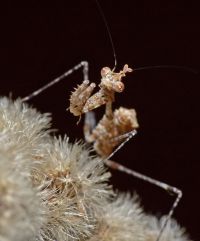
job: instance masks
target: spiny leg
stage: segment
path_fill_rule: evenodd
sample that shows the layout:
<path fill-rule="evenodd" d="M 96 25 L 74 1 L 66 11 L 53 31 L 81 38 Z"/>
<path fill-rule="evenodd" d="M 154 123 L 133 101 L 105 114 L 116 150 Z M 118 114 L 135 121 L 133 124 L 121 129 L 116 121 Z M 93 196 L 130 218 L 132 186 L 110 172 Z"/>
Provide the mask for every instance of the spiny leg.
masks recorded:
<path fill-rule="evenodd" d="M 27 96 L 23 98 L 22 99 L 23 103 L 24 101 L 28 101 L 35 97 L 50 87 L 54 85 L 62 80 L 66 77 L 70 75 L 82 67 L 83 67 L 83 76 L 84 80 L 88 80 L 88 63 L 87 61 L 83 61 L 81 62 L 70 69 L 60 76 L 51 81 L 47 84 L 43 86 L 37 90 Z"/>
<path fill-rule="evenodd" d="M 119 137 L 121 141 L 121 138 L 127 138 L 105 159 L 104 160 L 105 164 L 111 168 L 120 171 L 137 178 L 157 186 L 163 189 L 169 193 L 172 194 L 176 195 L 176 198 L 171 207 L 165 219 L 165 221 L 160 231 L 156 241 L 160 241 L 161 239 L 161 237 L 166 227 L 174 212 L 174 211 L 178 205 L 180 200 L 181 200 L 183 194 L 181 190 L 177 188 L 160 181 L 157 180 L 145 175 L 130 169 L 114 161 L 111 161 L 110 158 L 126 144 L 130 139 L 136 135 L 137 131 L 135 130 L 132 131 L 123 135 Z"/>

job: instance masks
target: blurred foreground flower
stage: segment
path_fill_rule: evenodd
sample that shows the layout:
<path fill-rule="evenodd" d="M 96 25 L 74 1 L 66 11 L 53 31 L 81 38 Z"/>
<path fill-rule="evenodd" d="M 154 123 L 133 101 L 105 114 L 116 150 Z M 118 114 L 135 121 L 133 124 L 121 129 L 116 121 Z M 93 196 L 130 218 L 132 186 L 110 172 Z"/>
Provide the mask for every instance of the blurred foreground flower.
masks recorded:
<path fill-rule="evenodd" d="M 179 224 L 173 219 L 171 219 L 167 225 L 167 226 L 162 235 L 160 241 L 191 241 L 186 233 L 185 229 L 179 226 Z M 159 219 L 157 217 L 153 216 L 145 216 L 146 228 L 145 226 L 146 232 L 146 241 L 155 241 L 158 236 L 162 226 L 164 224 L 165 216 L 164 216 Z"/>
<path fill-rule="evenodd" d="M 12 161 L 19 161 L 20 155 L 18 157 L 18 153 L 5 151 L 0 146 L 0 241 L 24 241 L 31 240 L 40 229 L 44 222 L 45 216 L 43 215 L 45 208 L 44 208 L 36 190 L 35 190 L 23 171 L 12 169 Z"/>
<path fill-rule="evenodd" d="M 143 211 L 139 204 L 137 195 L 133 197 L 129 194 L 119 194 L 114 200 L 104 207 L 104 212 L 99 216 L 98 221 L 97 229 L 95 235 L 91 237 L 90 241 L 112 241 L 116 240 L 121 241 L 125 240 L 130 241 L 145 241 L 144 230 L 144 226 L 142 220 L 143 215 Z"/>

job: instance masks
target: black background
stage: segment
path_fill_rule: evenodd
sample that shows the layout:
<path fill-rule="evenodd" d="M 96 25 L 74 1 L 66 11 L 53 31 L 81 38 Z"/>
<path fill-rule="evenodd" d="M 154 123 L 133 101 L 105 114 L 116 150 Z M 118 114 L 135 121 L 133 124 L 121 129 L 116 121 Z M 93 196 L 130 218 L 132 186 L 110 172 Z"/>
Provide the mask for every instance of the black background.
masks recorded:
<path fill-rule="evenodd" d="M 133 169 L 182 189 L 184 194 L 183 198 L 175 213 L 176 218 L 180 224 L 187 227 L 192 239 L 199 240 L 199 183 L 199 169 L 200 165 L 199 144 L 199 75 L 188 71 L 167 69 L 155 69 L 132 72 L 124 81 L 126 88 L 124 92 L 117 96 L 116 106 L 136 108 L 140 125 L 139 134 L 112 158 Z M 8 95 L 11 91 L 14 99 L 19 96 L 23 97 L 42 86 L 83 60 L 90 61 L 90 80 L 99 83 L 100 77 L 100 69 L 105 66 L 113 67 L 114 63 L 112 49 L 105 26 L 94 0 L 85 1 L 75 0 L 62 3 L 58 1 L 52 5 L 33 1 L 27 5 L 19 6 L 10 5 L 1 9 L 0 64 L 0 71 L 1 95 Z M 199 58 L 200 54 L 200 47 L 199 8 L 190 1 L 180 2 L 174 1 L 146 2 L 126 0 L 120 1 L 113 1 L 109 0 L 100 2 L 111 32 L 117 55 L 118 65 L 116 69 L 120 70 L 126 63 L 133 68 L 154 65 L 174 65 L 185 66 L 200 70 Z M 72 140 L 82 138 L 82 121 L 77 127 L 76 123 L 77 119 L 65 111 L 69 104 L 69 95 L 72 88 L 82 81 L 82 72 L 79 70 L 58 84 L 29 102 L 43 112 L 51 112 L 53 117 L 53 128 L 59 129 L 58 133 L 67 134 Z M 146 183 L 115 171 L 112 180 L 116 189 L 133 192 L 135 190 L 140 194 L 145 211 L 161 214 L 167 213 L 172 202 L 173 198 L 163 191 Z M 99 109 L 99 116 L 103 114 L 103 109 Z"/>

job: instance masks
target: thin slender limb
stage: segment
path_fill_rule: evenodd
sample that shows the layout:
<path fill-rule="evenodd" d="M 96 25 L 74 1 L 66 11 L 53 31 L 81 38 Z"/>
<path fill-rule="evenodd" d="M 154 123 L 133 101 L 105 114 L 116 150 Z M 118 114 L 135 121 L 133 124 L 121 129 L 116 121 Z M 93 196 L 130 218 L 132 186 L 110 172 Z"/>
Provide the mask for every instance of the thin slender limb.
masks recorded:
<path fill-rule="evenodd" d="M 112 152 L 108 157 L 107 157 L 103 160 L 107 165 L 107 161 L 116 153 L 126 144 L 129 140 L 137 134 L 137 131 L 135 130 L 132 131 L 127 133 L 122 136 L 127 138 Z"/>
<path fill-rule="evenodd" d="M 130 132 L 123 134 L 113 138 L 109 141 L 113 142 L 120 141 L 125 139 L 130 136 Z M 137 131 L 135 130 L 133 131 L 131 131 L 131 135 L 135 135 L 137 134 Z M 132 138 L 134 136 L 130 137 Z"/>
<path fill-rule="evenodd" d="M 23 98 L 22 97 L 22 101 L 28 101 L 35 97 L 50 87 L 54 85 L 62 80 L 66 77 L 70 75 L 74 72 L 82 67 L 83 67 L 83 74 L 84 80 L 88 80 L 88 63 L 87 61 L 83 61 L 81 62 L 70 69 L 60 76 L 51 81 L 47 84 L 35 91 L 27 96 Z"/>
<path fill-rule="evenodd" d="M 123 136 L 123 137 L 127 136 L 125 141 L 121 144 L 105 159 L 104 160 L 105 164 L 111 168 L 120 171 L 137 178 L 157 186 L 163 189 L 169 193 L 171 193 L 174 195 L 176 195 L 176 198 L 172 206 L 169 211 L 169 212 L 161 229 L 158 236 L 156 241 L 160 241 L 162 235 L 166 227 L 174 212 L 174 211 L 178 205 L 180 200 L 181 200 L 182 196 L 183 195 L 181 190 L 175 187 L 169 185 L 165 183 L 152 178 L 140 173 L 130 169 L 114 161 L 109 160 L 112 156 L 126 144 L 130 139 L 136 135 L 136 130 L 134 130 L 124 135 Z"/>

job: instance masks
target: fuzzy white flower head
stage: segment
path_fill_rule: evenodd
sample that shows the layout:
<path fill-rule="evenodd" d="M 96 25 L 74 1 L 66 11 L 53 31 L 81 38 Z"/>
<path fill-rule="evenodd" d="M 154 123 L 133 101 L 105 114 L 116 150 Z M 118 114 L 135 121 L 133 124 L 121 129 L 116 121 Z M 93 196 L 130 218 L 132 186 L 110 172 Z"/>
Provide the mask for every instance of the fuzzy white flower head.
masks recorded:
<path fill-rule="evenodd" d="M 184 228 L 180 227 L 180 226 L 174 219 L 170 219 L 165 229 L 162 234 L 160 241 L 191 241 L 191 240 L 186 233 Z M 146 216 L 145 219 L 146 225 L 145 230 L 146 228 L 146 241 L 152 241 L 156 240 L 165 221 L 165 218 L 167 217 L 164 216 L 160 219 L 154 216 Z"/>
<path fill-rule="evenodd" d="M 105 207 L 104 206 L 104 211 L 100 217 L 99 216 L 98 223 L 96 233 L 90 240 L 91 241 L 130 241 L 145 241 L 144 230 L 144 226 L 142 221 L 143 211 L 139 204 L 137 195 L 132 198 L 130 194 L 119 194 L 116 199 Z"/>
<path fill-rule="evenodd" d="M 48 223 L 42 230 L 40 240 L 55 240 L 59 241 L 78 240 L 85 239 L 91 235 L 96 221 L 96 216 L 101 213 L 104 206 L 107 202 L 112 193 L 111 187 L 107 185 L 110 173 L 106 172 L 104 165 L 101 159 L 90 156 L 90 152 L 81 143 L 69 144 L 68 139 L 65 136 L 64 140 L 54 138 L 50 144 L 45 146 L 41 163 L 33 173 L 33 184 L 41 189 L 41 196 L 44 194 L 42 198 L 46 204 L 49 210 L 47 214 Z"/>
<path fill-rule="evenodd" d="M 30 155 L 37 148 L 44 138 L 48 137 L 48 132 L 47 130 L 50 126 L 50 119 L 49 114 L 40 114 L 37 110 L 30 107 L 19 99 L 14 101 L 6 97 L 0 97 L 0 132 L 6 132 L 7 139 L 3 141 L 8 143 L 5 144 L 12 146 L 17 144 L 22 147 L 30 148 Z"/>
<path fill-rule="evenodd" d="M 48 140 L 49 136 L 48 129 L 50 126 L 50 119 L 49 114 L 40 114 L 37 110 L 30 107 L 19 99 L 14 101 L 6 97 L 1 97 L 0 100 L 0 145 L 6 151 L 16 152 L 18 157 L 20 157 L 18 161 L 15 162 L 15 166 L 13 166 L 14 170 L 16 168 L 23 167 L 23 170 L 29 172 L 37 163 L 37 158 L 38 154 Z M 34 157 L 34 162 L 32 161 Z"/>
<path fill-rule="evenodd" d="M 33 237 L 36 236 L 42 225 L 44 221 L 44 217 L 43 214 L 45 209 L 42 207 L 41 202 L 36 190 L 34 190 L 26 175 L 23 175 L 23 172 L 13 171 L 12 165 L 13 159 L 17 160 L 21 159 L 20 158 L 16 152 L 14 156 L 12 152 L 6 152 L 0 148 L 0 240 L 5 241 L 23 241 L 32 240 Z"/>

